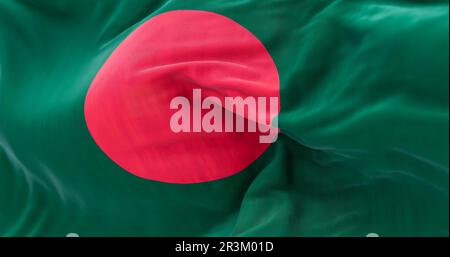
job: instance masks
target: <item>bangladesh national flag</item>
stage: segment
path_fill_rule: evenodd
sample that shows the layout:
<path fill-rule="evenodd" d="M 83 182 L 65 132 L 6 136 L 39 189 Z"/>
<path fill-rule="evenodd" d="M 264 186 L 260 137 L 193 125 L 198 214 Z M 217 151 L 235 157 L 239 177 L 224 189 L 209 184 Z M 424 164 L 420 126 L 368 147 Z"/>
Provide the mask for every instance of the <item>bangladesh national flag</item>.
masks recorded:
<path fill-rule="evenodd" d="M 449 3 L 445 0 L 153 0 L 57 0 L 0 0 L 0 236 L 232 236 L 365 236 L 372 233 L 382 236 L 449 236 Z"/>

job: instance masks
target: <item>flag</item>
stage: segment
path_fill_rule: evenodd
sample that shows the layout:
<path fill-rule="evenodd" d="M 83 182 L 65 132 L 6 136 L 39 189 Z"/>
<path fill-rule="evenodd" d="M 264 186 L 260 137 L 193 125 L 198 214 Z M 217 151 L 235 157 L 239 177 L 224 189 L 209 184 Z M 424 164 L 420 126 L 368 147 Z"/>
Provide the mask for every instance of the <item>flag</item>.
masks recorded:
<path fill-rule="evenodd" d="M 364 236 L 448 236 L 449 196 L 449 112 L 449 10 L 448 1 L 418 1 L 246 0 L 242 1 L 208 0 L 89 1 L 1 0 L 0 10 L 0 236 Z M 240 101 L 248 110 L 237 108 Z"/>

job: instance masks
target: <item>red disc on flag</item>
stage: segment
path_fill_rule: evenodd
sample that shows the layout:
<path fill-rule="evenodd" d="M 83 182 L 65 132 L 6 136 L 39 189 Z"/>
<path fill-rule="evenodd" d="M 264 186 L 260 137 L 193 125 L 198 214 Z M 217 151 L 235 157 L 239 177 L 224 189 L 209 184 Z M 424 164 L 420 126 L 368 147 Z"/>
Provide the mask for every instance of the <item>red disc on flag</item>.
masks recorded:
<path fill-rule="evenodd" d="M 94 140 L 104 153 L 125 170 L 135 175 L 146 179 L 172 183 L 200 183 L 224 178 L 242 171 L 258 158 L 270 145 L 265 143 L 260 143 L 261 132 L 207 132 L 203 131 L 175 132 L 171 127 L 171 119 L 178 110 L 170 109 L 171 101 L 181 96 L 190 101 L 190 115 L 194 115 L 194 89 L 201 89 L 201 99 L 212 96 L 225 101 L 225 97 L 279 97 L 279 76 L 275 65 L 270 55 L 264 46 L 253 34 L 231 19 L 212 12 L 184 10 L 169 12 L 155 16 L 141 25 L 119 45 L 104 64 L 93 81 L 86 97 L 84 109 L 87 126 Z M 190 127 L 198 126 L 194 118 L 190 118 Z M 206 110 L 202 110 L 201 115 L 205 114 Z"/>

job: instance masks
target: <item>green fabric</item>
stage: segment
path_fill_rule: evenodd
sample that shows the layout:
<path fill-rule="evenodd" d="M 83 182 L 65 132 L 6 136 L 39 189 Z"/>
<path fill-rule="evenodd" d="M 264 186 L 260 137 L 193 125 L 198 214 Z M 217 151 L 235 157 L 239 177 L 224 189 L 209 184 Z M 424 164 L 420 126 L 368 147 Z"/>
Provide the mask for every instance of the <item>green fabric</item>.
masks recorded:
<path fill-rule="evenodd" d="M 84 236 L 365 236 L 371 232 L 383 236 L 449 236 L 449 231 L 449 108 L 449 1 L 403 0 L 392 1 L 358 0 L 240 0 L 99 1 L 81 0 L 0 0 L 0 236 L 63 236 L 72 232 Z M 245 171 L 226 179 L 202 184 L 176 185 L 143 180 L 119 168 L 95 144 L 86 127 L 83 110 L 85 96 L 92 80 L 106 59 L 133 29 L 157 14 L 179 9 L 207 10 L 222 14 L 238 22 L 257 36 L 267 47 L 279 70 L 281 82 L 281 111 L 278 122 L 282 132 L 276 143 Z"/>

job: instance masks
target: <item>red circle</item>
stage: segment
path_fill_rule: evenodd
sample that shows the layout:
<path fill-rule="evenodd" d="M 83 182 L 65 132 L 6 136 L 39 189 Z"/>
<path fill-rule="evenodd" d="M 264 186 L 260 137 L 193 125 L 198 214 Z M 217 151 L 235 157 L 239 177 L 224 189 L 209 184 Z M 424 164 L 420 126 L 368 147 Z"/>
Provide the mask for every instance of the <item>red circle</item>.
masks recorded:
<path fill-rule="evenodd" d="M 154 17 L 141 25 L 122 42 L 107 60 L 94 79 L 86 97 L 84 109 L 87 126 L 94 140 L 107 156 L 125 170 L 135 175 L 146 179 L 171 183 L 200 183 L 224 178 L 243 170 L 258 158 L 270 145 L 259 142 L 260 133 L 251 132 L 175 133 L 170 129 L 170 119 L 174 111 L 169 108 L 170 102 L 174 97 L 183 96 L 192 101 L 192 90 L 198 88 L 202 89 L 202 98 L 209 96 L 216 96 L 222 99 L 226 96 L 252 96 L 279 97 L 279 76 L 275 65 L 270 55 L 264 46 L 253 34 L 231 19 L 215 13 L 203 11 L 181 10 L 164 13 Z"/>

